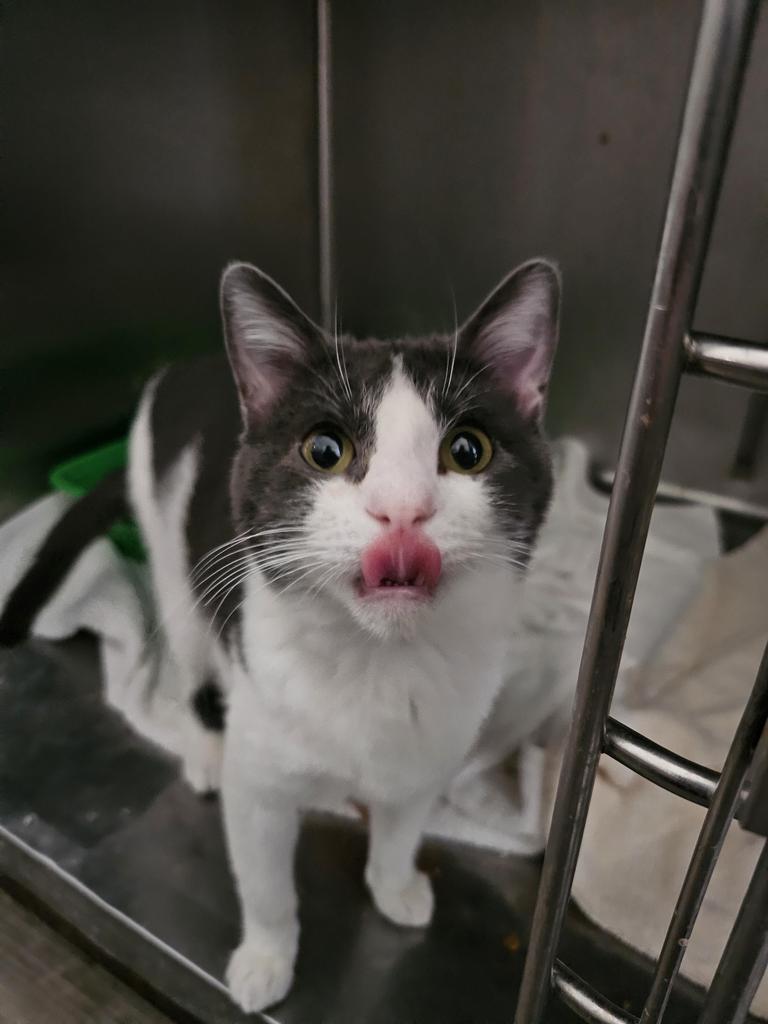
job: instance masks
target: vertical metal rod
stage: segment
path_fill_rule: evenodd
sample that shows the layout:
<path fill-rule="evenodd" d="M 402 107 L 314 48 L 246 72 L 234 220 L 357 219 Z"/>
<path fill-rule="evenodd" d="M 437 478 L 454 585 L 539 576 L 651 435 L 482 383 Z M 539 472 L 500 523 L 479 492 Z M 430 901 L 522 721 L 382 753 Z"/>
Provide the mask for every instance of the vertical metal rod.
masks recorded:
<path fill-rule="evenodd" d="M 720 779 L 697 840 L 657 963 L 648 997 L 640 1017 L 640 1024 L 657 1024 L 661 1021 L 715 865 L 738 804 L 745 779 L 768 717 L 768 647 L 767 643 L 750 698 L 740 721 L 726 759 Z"/>
<path fill-rule="evenodd" d="M 318 151 L 318 265 L 321 323 L 327 331 L 332 332 L 334 328 L 334 303 L 335 281 L 333 205 L 332 71 L 331 24 L 331 0 L 317 0 L 317 129 Z"/>
<path fill-rule="evenodd" d="M 753 998 L 768 963 L 768 842 L 764 846 L 711 986 L 699 1024 L 741 1024 L 746 1018 Z"/>
<path fill-rule="evenodd" d="M 761 836 L 768 837 L 768 728 L 763 733 L 752 760 L 746 787 L 737 813 L 737 817 L 742 828 Z"/>
<path fill-rule="evenodd" d="M 768 423 L 768 394 L 753 393 L 750 397 L 740 436 L 732 470 L 732 475 L 737 478 L 748 479 L 753 477 L 760 449 Z"/>
<path fill-rule="evenodd" d="M 756 10 L 756 0 L 706 0 L 700 26 L 642 348 L 625 425 L 577 684 L 572 725 L 564 754 L 515 1024 L 540 1024 L 551 989 L 552 970 L 577 861 L 626 632 L 684 360 L 684 338 L 692 319 Z"/>

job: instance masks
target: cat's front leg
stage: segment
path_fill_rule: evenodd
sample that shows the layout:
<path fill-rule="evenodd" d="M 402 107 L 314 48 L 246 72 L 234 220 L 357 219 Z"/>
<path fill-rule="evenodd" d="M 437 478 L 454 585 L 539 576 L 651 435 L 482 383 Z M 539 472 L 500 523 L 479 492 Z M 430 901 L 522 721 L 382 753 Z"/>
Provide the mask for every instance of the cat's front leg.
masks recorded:
<path fill-rule="evenodd" d="M 225 758 L 222 791 L 224 816 L 230 859 L 240 900 L 242 919 L 242 941 L 231 957 L 227 971 L 227 981 L 233 998 L 245 1012 L 256 1012 L 281 1000 L 287 993 L 292 983 L 299 933 L 293 861 L 299 823 L 298 805 L 288 795 L 255 787 L 239 763 L 231 763 Z"/>
<path fill-rule="evenodd" d="M 426 822 L 438 793 L 431 792 L 399 805 L 373 802 L 370 806 L 370 836 L 368 861 L 365 873 L 366 882 L 377 907 L 384 916 L 400 926 L 424 927 L 431 921 L 434 899 L 431 884 L 427 875 L 416 869 L 415 858 Z"/>

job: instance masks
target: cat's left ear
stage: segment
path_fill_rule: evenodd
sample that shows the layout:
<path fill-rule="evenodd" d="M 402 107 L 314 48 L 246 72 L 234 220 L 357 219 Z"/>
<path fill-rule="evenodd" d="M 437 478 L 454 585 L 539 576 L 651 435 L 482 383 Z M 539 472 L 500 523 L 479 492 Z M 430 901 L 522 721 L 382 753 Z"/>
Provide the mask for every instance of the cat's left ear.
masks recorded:
<path fill-rule="evenodd" d="M 312 351 L 323 344 L 320 330 L 272 279 L 248 263 L 236 262 L 228 265 L 222 276 L 220 295 L 225 339 L 228 355 L 238 389 L 245 422 L 262 421 L 269 416 L 293 376 L 308 363 Z"/>
<path fill-rule="evenodd" d="M 543 259 L 536 259 L 521 265 L 504 279 L 460 329 L 459 344 L 467 358 L 487 368 L 500 386 L 514 397 L 519 411 L 525 419 L 539 422 L 543 414 L 545 396 L 558 339 L 560 298 L 560 274 L 555 264 Z"/>

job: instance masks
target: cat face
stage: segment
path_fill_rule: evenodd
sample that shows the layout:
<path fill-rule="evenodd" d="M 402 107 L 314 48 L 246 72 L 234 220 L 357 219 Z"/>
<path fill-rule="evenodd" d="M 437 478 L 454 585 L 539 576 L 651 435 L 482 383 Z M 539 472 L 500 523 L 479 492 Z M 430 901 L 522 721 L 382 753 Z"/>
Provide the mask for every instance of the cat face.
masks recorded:
<path fill-rule="evenodd" d="M 551 482 L 549 457 L 540 426 L 542 404 L 557 337 L 559 279 L 552 265 L 538 260 L 515 270 L 455 334 L 392 342 L 325 337 L 273 282 L 245 263 L 229 266 L 222 280 L 222 306 L 227 346 L 240 397 L 245 430 L 230 480 L 235 524 L 255 571 L 276 591 L 330 597 L 370 632 L 380 636 L 411 630 L 462 579 L 485 572 L 521 573 L 549 501 Z"/>

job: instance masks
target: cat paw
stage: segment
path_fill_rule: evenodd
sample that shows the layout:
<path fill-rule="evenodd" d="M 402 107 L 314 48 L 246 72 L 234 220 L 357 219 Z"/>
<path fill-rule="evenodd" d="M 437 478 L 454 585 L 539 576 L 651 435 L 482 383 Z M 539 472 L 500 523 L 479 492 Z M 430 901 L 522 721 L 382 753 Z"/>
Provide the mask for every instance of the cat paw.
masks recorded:
<path fill-rule="evenodd" d="M 232 999 L 247 1013 L 257 1012 L 280 1001 L 287 995 L 292 983 L 295 954 L 295 942 L 286 942 L 282 935 L 274 938 L 266 934 L 256 939 L 246 940 L 239 946 L 230 959 L 226 974 L 226 979 Z"/>
<path fill-rule="evenodd" d="M 407 927 L 426 927 L 431 920 L 434 907 L 434 896 L 429 878 L 423 872 L 415 872 L 405 886 L 392 885 L 379 878 L 369 869 L 366 873 L 366 880 L 377 909 L 387 918 L 396 924 Z"/>

